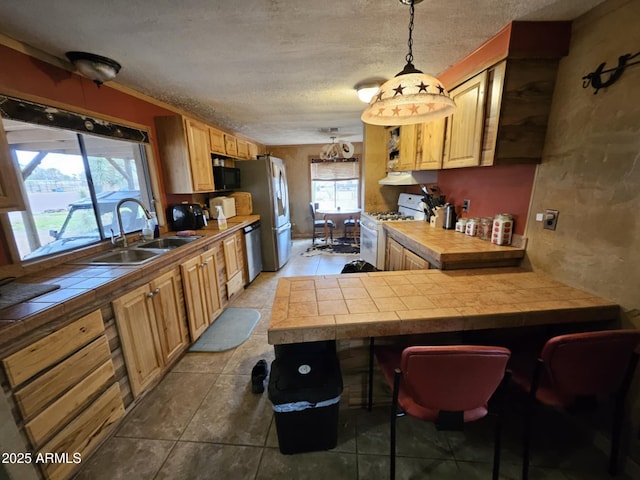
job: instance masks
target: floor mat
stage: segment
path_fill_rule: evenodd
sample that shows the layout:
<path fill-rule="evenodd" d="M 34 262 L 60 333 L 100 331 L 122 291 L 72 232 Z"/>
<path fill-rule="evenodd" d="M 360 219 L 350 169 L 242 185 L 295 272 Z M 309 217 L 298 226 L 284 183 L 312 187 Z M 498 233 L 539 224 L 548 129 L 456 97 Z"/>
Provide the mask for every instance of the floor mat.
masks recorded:
<path fill-rule="evenodd" d="M 260 319 L 260 312 L 254 309 L 230 307 L 226 309 L 189 349 L 190 352 L 218 352 L 228 350 L 238 346 L 247 340 Z"/>
<path fill-rule="evenodd" d="M 356 254 L 360 253 L 359 245 L 347 243 L 333 243 L 335 244 L 321 245 L 316 245 L 307 249 L 302 255 L 307 256 L 321 255 L 328 254 Z"/>

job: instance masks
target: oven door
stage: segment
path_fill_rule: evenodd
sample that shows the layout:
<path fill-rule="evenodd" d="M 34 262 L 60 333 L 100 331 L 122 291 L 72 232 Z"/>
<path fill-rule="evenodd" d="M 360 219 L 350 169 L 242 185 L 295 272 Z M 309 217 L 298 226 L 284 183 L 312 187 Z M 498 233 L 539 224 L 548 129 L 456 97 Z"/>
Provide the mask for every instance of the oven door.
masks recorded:
<path fill-rule="evenodd" d="M 360 257 L 367 262 L 379 269 L 383 269 L 378 264 L 378 233 L 377 226 L 372 230 L 367 223 L 361 221 L 360 228 Z"/>

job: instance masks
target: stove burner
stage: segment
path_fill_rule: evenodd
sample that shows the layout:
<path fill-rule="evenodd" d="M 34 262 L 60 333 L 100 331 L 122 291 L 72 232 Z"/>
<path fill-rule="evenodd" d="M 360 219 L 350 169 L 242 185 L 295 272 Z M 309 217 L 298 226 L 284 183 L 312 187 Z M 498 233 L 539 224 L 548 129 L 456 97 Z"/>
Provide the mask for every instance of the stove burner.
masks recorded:
<path fill-rule="evenodd" d="M 367 214 L 373 218 L 378 221 L 405 221 L 414 220 L 414 216 L 410 215 L 405 215 L 398 212 L 386 211 L 388 212 L 367 212 Z"/>

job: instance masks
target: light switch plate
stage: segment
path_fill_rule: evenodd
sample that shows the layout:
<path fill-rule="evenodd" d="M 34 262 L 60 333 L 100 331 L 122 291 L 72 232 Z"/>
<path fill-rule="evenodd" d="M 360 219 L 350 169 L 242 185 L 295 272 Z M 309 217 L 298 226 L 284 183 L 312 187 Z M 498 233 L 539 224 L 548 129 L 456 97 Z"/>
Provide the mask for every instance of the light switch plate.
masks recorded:
<path fill-rule="evenodd" d="M 547 209 L 545 214 L 544 225 L 544 229 L 555 230 L 556 230 L 556 227 L 559 214 L 559 211 L 555 210 L 551 210 Z"/>
<path fill-rule="evenodd" d="M 463 212 L 467 212 L 469 211 L 470 201 L 469 199 L 465 199 L 464 201 L 463 199 L 462 210 Z"/>

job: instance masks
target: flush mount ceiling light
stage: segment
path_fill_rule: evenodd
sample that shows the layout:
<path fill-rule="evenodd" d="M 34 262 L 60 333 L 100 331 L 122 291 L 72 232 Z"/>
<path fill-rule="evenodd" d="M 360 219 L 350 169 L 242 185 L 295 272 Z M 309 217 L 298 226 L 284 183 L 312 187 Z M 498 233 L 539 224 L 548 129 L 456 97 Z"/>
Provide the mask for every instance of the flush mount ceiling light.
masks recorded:
<path fill-rule="evenodd" d="M 94 54 L 84 52 L 70 51 L 65 54 L 71 63 L 75 66 L 78 71 L 95 82 L 99 86 L 103 83 L 114 79 L 122 67 L 119 63 L 109 58 Z"/>
<path fill-rule="evenodd" d="M 455 104 L 442 84 L 437 78 L 426 74 L 414 67 L 412 51 L 413 42 L 412 37 L 414 18 L 414 4 L 419 3 L 423 0 L 398 0 L 403 4 L 410 5 L 409 37 L 408 42 L 409 49 L 406 58 L 406 64 L 403 70 L 394 77 L 382 85 L 361 116 L 362 121 L 369 124 L 391 126 L 421 123 L 438 119 L 452 114 L 455 109 Z"/>
<path fill-rule="evenodd" d="M 385 79 L 373 79 L 371 80 L 365 80 L 356 84 L 354 87 L 360 100 L 365 103 L 369 103 L 378 91 L 380 87 L 385 81 Z"/>

